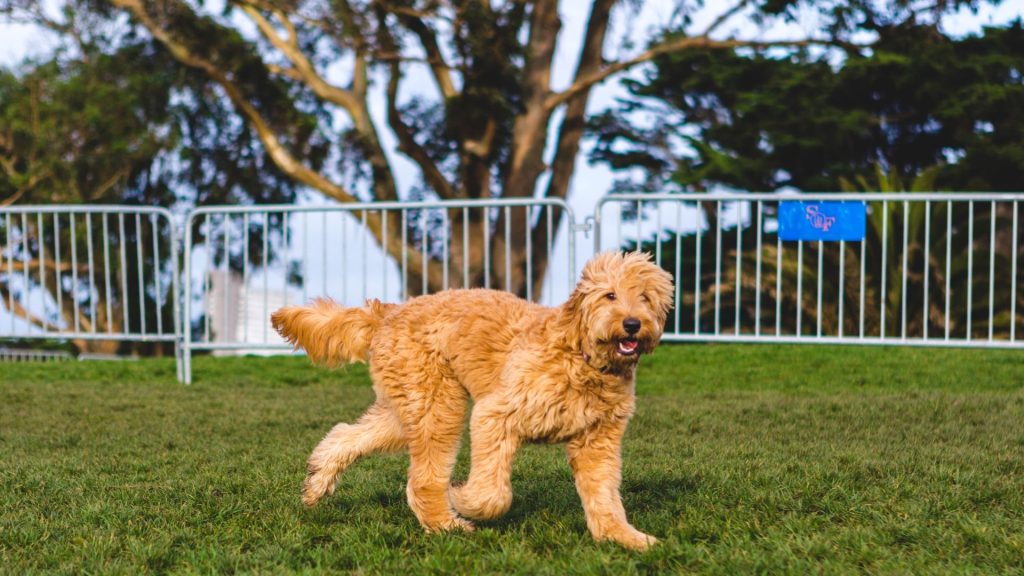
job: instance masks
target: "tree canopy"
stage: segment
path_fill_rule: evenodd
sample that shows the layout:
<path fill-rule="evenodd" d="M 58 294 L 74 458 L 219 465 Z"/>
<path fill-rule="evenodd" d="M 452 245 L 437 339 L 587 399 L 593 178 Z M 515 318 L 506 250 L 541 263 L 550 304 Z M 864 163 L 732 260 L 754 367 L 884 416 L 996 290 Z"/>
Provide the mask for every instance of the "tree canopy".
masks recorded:
<path fill-rule="evenodd" d="M 694 50 L 660 56 L 645 78 L 627 83 L 632 98 L 591 122 L 598 143 L 591 158 L 618 168 L 642 168 L 643 178 L 618 183 L 622 189 L 654 190 L 669 186 L 698 190 L 720 185 L 745 190 L 774 190 L 785 186 L 810 191 L 839 190 L 841 181 L 873 174 L 876 167 L 908 180 L 935 165 L 935 184 L 939 189 L 1020 191 L 1024 186 L 1024 31 L 1020 20 L 1005 27 L 988 27 L 980 34 L 956 39 L 943 34 L 935 25 L 911 22 L 877 27 L 878 38 L 869 51 L 849 51 L 837 66 L 824 54 L 805 50 L 783 55 L 762 52 Z M 647 112 L 656 120 L 640 126 L 635 119 Z"/>

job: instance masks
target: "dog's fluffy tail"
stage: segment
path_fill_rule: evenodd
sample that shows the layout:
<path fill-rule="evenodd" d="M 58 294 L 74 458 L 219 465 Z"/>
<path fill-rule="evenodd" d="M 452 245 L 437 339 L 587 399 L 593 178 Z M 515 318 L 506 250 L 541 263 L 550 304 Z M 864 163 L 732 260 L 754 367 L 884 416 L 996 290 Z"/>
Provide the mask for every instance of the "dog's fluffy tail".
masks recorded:
<path fill-rule="evenodd" d="M 316 299 L 308 306 L 292 306 L 279 309 L 271 317 L 273 328 L 297 348 L 303 348 L 313 362 L 332 367 L 351 362 L 367 362 L 372 336 L 387 312 L 395 304 L 384 304 L 375 299 L 368 300 L 363 307 L 355 308 L 343 307 L 329 299 Z"/>

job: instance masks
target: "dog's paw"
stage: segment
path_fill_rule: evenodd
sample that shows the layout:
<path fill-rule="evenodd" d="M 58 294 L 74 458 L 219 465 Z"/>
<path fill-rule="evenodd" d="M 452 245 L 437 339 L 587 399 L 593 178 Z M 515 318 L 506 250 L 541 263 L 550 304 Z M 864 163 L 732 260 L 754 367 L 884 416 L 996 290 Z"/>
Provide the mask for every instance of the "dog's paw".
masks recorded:
<path fill-rule="evenodd" d="M 316 505 L 323 496 L 333 493 L 335 488 L 335 478 L 327 478 L 322 474 L 310 473 L 303 482 L 302 497 L 303 504 L 307 507 L 312 507 Z"/>
<path fill-rule="evenodd" d="M 475 528 L 472 522 L 457 516 L 453 516 L 450 518 L 429 526 L 425 526 L 426 531 L 430 533 L 453 532 L 457 531 L 472 532 Z"/>
<path fill-rule="evenodd" d="M 512 501 L 512 494 L 510 490 L 491 490 L 483 493 L 470 491 L 466 485 L 449 487 L 449 502 L 457 513 L 463 516 L 477 520 L 494 520 L 504 515 L 510 509 Z"/>
<path fill-rule="evenodd" d="M 657 538 L 634 529 L 626 533 L 617 535 L 612 539 L 627 548 L 639 551 L 646 551 L 658 543 Z"/>
<path fill-rule="evenodd" d="M 610 530 L 594 534 L 595 539 L 599 541 L 609 541 L 630 549 L 640 551 L 645 551 L 657 544 L 658 540 L 653 536 L 644 533 L 637 530 L 631 526 L 626 525 L 625 527 L 616 527 Z"/>

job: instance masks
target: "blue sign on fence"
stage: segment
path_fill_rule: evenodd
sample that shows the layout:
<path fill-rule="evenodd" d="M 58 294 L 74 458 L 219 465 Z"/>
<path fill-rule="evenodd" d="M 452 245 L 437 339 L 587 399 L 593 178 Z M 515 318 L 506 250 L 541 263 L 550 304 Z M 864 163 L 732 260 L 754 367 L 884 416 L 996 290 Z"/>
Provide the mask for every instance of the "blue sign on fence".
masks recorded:
<path fill-rule="evenodd" d="M 800 201 L 782 201 L 779 205 L 779 237 L 784 240 L 860 241 L 865 237 L 866 209 L 864 202 L 814 201 L 810 202 Z"/>

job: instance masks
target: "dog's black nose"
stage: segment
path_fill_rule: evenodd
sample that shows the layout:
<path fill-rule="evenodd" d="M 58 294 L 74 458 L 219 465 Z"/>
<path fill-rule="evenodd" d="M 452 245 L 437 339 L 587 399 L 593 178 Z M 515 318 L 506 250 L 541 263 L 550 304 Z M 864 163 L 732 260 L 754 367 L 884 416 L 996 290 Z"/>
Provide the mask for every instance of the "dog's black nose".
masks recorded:
<path fill-rule="evenodd" d="M 638 318 L 630 317 L 623 320 L 623 326 L 626 332 L 630 335 L 634 335 L 640 330 L 641 326 L 641 322 Z"/>

